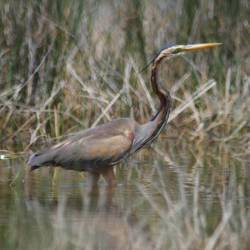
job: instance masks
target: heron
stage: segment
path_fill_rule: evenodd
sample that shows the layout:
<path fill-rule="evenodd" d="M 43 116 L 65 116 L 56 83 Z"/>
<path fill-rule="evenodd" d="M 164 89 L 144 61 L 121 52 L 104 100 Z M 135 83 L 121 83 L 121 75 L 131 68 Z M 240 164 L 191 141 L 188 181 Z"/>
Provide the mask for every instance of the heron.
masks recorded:
<path fill-rule="evenodd" d="M 95 127 L 84 130 L 76 134 L 71 136 L 63 141 L 31 155 L 28 162 L 31 171 L 39 168 L 43 166 L 59 166 L 64 169 L 88 172 L 93 183 L 97 183 L 101 175 L 109 186 L 116 186 L 116 180 L 114 170 L 114 166 L 141 149 L 148 145 L 157 138 L 160 133 L 167 123 L 171 109 L 172 98 L 169 91 L 161 86 L 158 82 L 157 78 L 159 66 L 164 59 L 169 59 L 173 57 L 187 53 L 215 47 L 221 43 L 202 43 L 200 44 L 178 45 L 162 49 L 151 62 L 151 84 L 154 94 L 159 98 L 159 107 L 157 111 L 148 122 L 141 124 L 130 118 L 119 118 Z"/>

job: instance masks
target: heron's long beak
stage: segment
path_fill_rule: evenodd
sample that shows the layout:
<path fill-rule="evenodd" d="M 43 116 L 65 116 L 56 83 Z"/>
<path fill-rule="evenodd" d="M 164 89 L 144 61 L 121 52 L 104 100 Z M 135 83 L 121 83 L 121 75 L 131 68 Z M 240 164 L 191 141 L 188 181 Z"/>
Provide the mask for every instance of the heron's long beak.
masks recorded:
<path fill-rule="evenodd" d="M 181 48 L 181 52 L 192 52 L 205 49 L 212 48 L 222 45 L 222 43 L 203 43 L 201 44 L 185 45 Z"/>

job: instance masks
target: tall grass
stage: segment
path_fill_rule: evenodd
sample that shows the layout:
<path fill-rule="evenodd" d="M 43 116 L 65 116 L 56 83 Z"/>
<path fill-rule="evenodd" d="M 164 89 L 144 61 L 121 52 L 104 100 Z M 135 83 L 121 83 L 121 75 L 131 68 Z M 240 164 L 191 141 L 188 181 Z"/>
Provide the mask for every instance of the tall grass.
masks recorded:
<path fill-rule="evenodd" d="M 217 85 L 199 101 L 192 104 L 186 112 L 181 115 L 178 121 L 184 126 L 212 135 L 217 139 L 233 139 L 246 130 L 249 114 L 249 47 L 247 43 L 249 35 L 248 22 L 249 5 L 247 1 L 229 1 L 218 3 L 214 1 L 159 1 L 155 2 L 145 1 L 106 2 L 94 1 L 42 1 L 2 1 L 1 6 L 1 18 L 0 23 L 1 39 L 0 43 L 1 51 L 0 71 L 1 89 L 0 102 L 1 143 L 17 144 L 29 145 L 62 135 L 106 121 L 119 116 L 132 116 L 141 121 L 147 120 L 157 104 L 152 98 L 147 98 L 150 92 L 147 92 L 149 75 L 140 71 L 149 59 L 165 44 L 182 44 L 198 42 L 216 41 L 224 43 L 220 49 L 186 58 L 186 63 L 181 60 L 176 60 L 170 65 L 163 65 L 161 79 L 166 87 L 172 86 L 175 91 L 176 105 L 184 103 L 200 85 L 214 77 Z"/>

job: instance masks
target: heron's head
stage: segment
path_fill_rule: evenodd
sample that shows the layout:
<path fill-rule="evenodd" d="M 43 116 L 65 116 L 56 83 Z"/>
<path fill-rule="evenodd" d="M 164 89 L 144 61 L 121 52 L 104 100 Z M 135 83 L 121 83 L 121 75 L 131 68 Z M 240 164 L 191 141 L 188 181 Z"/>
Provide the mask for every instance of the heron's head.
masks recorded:
<path fill-rule="evenodd" d="M 163 59 L 170 59 L 176 56 L 185 54 L 186 53 L 190 52 L 194 52 L 202 50 L 216 47 L 222 44 L 220 43 L 202 43 L 200 44 L 178 45 L 177 45 L 163 49 L 160 52 L 150 63 L 152 63 L 153 64 L 152 71 L 155 72 L 157 67 Z M 160 84 L 156 83 L 155 76 L 155 74 L 152 74 L 154 83 L 153 86 L 153 87 L 157 89 L 166 96 L 168 92 L 165 90 L 164 89 Z"/>

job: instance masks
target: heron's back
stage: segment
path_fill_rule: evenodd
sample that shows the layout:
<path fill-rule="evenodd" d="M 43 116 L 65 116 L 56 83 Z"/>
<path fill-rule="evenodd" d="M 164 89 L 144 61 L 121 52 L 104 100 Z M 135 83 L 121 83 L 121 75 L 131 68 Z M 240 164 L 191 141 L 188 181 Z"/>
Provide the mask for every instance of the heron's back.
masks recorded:
<path fill-rule="evenodd" d="M 106 165 L 113 165 L 120 161 L 129 151 L 132 146 L 136 124 L 133 120 L 126 118 L 121 118 L 100 126 L 82 131 L 73 136 L 70 137 L 64 141 L 40 152 L 33 154 L 30 158 L 28 162 L 32 170 L 41 167 L 39 166 L 53 165 L 57 165 L 67 169 L 72 169 L 80 171 L 94 169 L 92 168 L 102 167 Z"/>

